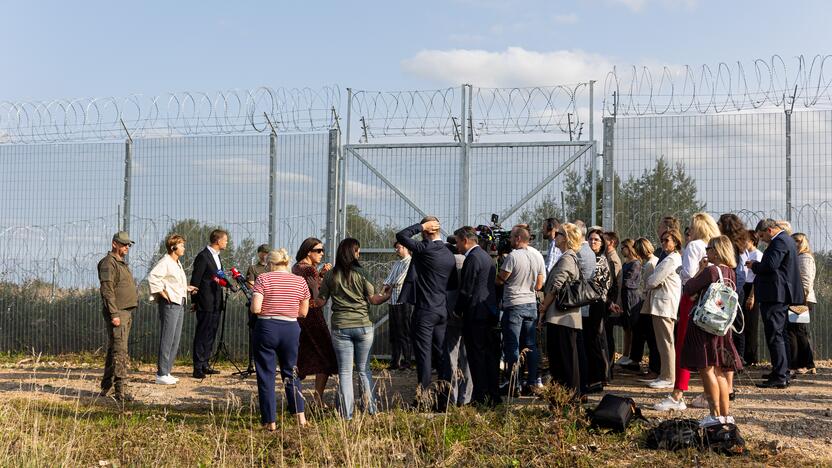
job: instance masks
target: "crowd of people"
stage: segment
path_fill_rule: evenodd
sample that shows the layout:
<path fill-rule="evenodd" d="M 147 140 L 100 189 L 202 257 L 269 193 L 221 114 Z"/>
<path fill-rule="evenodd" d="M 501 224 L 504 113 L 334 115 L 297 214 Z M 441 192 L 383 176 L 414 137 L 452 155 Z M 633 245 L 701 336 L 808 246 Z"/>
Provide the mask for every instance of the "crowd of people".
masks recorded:
<path fill-rule="evenodd" d="M 375 333 L 369 306 L 387 303 L 392 354 L 389 369 L 416 368 L 416 405 L 427 405 L 440 411 L 451 405 L 494 406 L 508 396 L 539 394 L 547 380 L 566 389 L 577 402 L 605 389 L 617 372 L 634 372 L 650 388 L 672 390 L 654 409 L 685 410 L 691 372 L 698 372 L 705 390 L 691 405 L 710 409 L 701 426 L 734 421 L 729 402 L 735 398 L 734 375 L 759 362 L 758 328 L 761 321 L 773 369 L 756 386 L 779 389 L 787 387 L 797 373 L 816 373 L 808 326 L 816 300 L 813 289 L 815 266 L 807 235 L 793 232 L 788 222 L 765 219 L 749 230 L 734 213 L 717 218 L 698 212 L 683 226 L 675 216 L 663 217 L 657 227 L 658 250 L 647 237 L 620 240 L 618 234 L 578 221 L 542 220 L 540 234 L 548 243 L 545 255 L 529 244 L 534 235 L 529 225 L 515 225 L 510 232 L 510 250 L 497 253 L 474 227 L 463 226 L 444 240 L 439 219 L 429 216 L 397 233 L 394 247 L 398 258 L 380 288 L 375 287 L 362 268 L 360 241 L 348 237 L 338 244 L 334 264 L 324 263 L 324 243 L 315 237 L 303 240 L 292 262 L 288 251 L 262 245 L 245 278 L 251 291 L 251 348 L 256 370 L 262 424 L 274 431 L 277 411 L 275 384 L 278 371 L 284 387 L 287 407 L 301 425 L 306 424 L 301 380 L 314 375 L 314 402 L 322 406 L 329 376 L 338 375 L 336 407 L 343 419 L 351 419 L 358 408 L 372 415 L 379 410 L 369 359 Z M 228 243 L 228 233 L 217 229 L 195 259 L 190 281 L 180 263 L 187 239 L 175 233 L 165 239 L 166 253 L 148 274 L 149 292 L 157 303 L 161 329 L 156 384 L 175 385 L 171 370 L 179 345 L 184 313 L 189 302 L 197 314 L 192 353 L 194 379 L 219 372 L 210 364 L 224 302 L 221 253 Z M 115 388 L 114 398 L 127 401 L 127 340 L 139 293 L 125 258 L 133 242 L 125 231 L 114 234 L 111 251 L 97 264 L 109 339 L 101 396 Z M 739 309 L 732 327 L 724 336 L 707 331 L 694 320 L 713 284 L 720 284 L 735 292 Z M 591 301 L 574 305 L 563 299 L 578 285 L 596 292 Z M 622 356 L 615 362 L 614 326 L 623 328 Z M 542 374 L 538 336 L 545 336 L 548 380 Z M 357 371 L 359 398 L 354 397 L 353 371 Z M 323 307 L 329 302 L 331 314 L 327 323 Z"/>

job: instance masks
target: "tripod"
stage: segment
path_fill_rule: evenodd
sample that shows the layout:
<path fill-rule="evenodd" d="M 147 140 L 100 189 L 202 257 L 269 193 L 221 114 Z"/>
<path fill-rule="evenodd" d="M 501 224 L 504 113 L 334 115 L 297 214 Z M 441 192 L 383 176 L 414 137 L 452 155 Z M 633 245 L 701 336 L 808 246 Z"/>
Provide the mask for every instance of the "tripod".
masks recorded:
<path fill-rule="evenodd" d="M 236 375 L 242 372 L 238 366 L 231 357 L 230 352 L 225 342 L 224 338 L 226 326 L 227 308 L 227 295 L 223 295 L 222 306 L 220 311 L 221 315 L 221 321 L 220 336 L 218 341 L 217 348 L 211 359 L 212 365 L 215 364 L 223 357 L 230 362 L 237 372 L 231 375 Z"/>
<path fill-rule="evenodd" d="M 249 332 L 248 361 L 248 367 L 244 370 L 233 373 L 232 375 L 239 375 L 242 379 L 250 376 L 256 374 L 256 371 L 253 362 L 253 330 L 257 319 L 255 315 L 249 312 L 248 316 L 249 320 L 248 324 Z M 250 307 L 250 303 L 251 302 L 247 303 L 247 307 Z"/>

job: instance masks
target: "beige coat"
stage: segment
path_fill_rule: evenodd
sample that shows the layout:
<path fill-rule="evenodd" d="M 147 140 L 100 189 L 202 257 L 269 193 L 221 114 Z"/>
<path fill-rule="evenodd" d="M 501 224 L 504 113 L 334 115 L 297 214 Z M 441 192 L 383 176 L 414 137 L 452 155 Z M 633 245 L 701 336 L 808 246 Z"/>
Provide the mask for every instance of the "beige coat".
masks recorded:
<path fill-rule="evenodd" d="M 682 288 L 682 284 L 679 272 L 682 263 L 681 256 L 678 252 L 672 252 L 656 265 L 655 269 L 647 278 L 645 282 L 645 288 L 650 291 L 649 306 L 645 314 L 673 319 L 677 319 Z"/>

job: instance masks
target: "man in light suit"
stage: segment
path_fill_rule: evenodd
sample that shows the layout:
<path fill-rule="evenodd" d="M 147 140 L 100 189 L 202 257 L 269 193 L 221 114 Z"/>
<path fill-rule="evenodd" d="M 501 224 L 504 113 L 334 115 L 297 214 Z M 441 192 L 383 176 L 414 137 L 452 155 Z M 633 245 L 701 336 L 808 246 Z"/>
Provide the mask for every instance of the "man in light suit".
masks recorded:
<path fill-rule="evenodd" d="M 501 402 L 499 387 L 500 340 L 495 288 L 496 272 L 496 264 L 489 254 L 478 245 L 478 238 L 475 229 L 467 226 L 457 230 L 455 234 L 458 251 L 466 256 L 462 267 L 459 292 L 455 309 L 456 314 L 463 318 L 463 333 L 473 385 L 472 403 L 477 405 L 494 406 Z"/>
<path fill-rule="evenodd" d="M 209 361 L 213 352 L 214 343 L 220 322 L 223 304 L 223 292 L 220 286 L 214 279 L 218 271 L 223 269 L 220 258 L 220 252 L 226 249 L 228 242 L 228 235 L 226 231 L 218 229 L 211 232 L 208 245 L 198 254 L 194 260 L 193 270 L 190 285 L 197 287 L 198 291 L 193 299 L 197 321 L 193 343 L 193 377 L 201 379 L 210 374 L 220 373 L 211 367 Z"/>
<path fill-rule="evenodd" d="M 411 251 L 412 260 L 402 290 L 403 298 L 415 306 L 412 318 L 411 331 L 419 384 L 422 390 L 427 390 L 431 384 L 432 355 L 441 356 L 443 351 L 445 330 L 447 321 L 446 294 L 449 289 L 456 289 L 457 276 L 454 255 L 446 248 L 440 232 L 440 223 L 436 217 L 427 216 L 419 223 L 404 229 L 396 234 L 396 241 Z M 421 232 L 422 236 L 421 242 L 411 238 Z"/>
<path fill-rule="evenodd" d="M 768 244 L 760 262 L 749 261 L 746 265 L 756 274 L 754 283 L 755 299 L 760 304 L 765 334 L 771 357 L 772 370 L 763 383 L 756 385 L 761 388 L 785 388 L 789 384 L 787 351 L 785 337 L 789 304 L 804 304 L 804 294 L 800 278 L 795 241 L 784 232 L 775 220 L 766 219 L 758 223 L 756 230 L 760 238 Z"/>

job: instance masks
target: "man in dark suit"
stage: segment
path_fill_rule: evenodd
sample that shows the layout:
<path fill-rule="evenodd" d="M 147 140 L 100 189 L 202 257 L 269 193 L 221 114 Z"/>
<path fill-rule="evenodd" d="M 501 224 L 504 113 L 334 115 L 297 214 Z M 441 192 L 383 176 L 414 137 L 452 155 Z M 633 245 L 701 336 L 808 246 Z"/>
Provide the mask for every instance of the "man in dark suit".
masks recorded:
<path fill-rule="evenodd" d="M 443 350 L 445 329 L 447 321 L 446 300 L 446 290 L 456 288 L 456 270 L 454 256 L 445 246 L 440 233 L 440 223 L 436 217 L 428 216 L 419 223 L 404 229 L 396 234 L 397 241 L 411 251 L 412 258 L 402 291 L 405 300 L 414 305 L 411 329 L 419 384 L 423 390 L 428 389 L 431 383 L 432 355 L 441 356 Z M 423 241 L 417 241 L 411 238 L 421 232 Z"/>
<path fill-rule="evenodd" d="M 218 374 L 219 372 L 211 367 L 209 361 L 213 351 L 214 343 L 220 322 L 223 305 L 223 292 L 221 287 L 214 279 L 218 271 L 223 269 L 219 253 L 227 247 L 228 235 L 226 231 L 218 229 L 211 232 L 208 245 L 195 257 L 190 284 L 198 288 L 193 300 L 197 320 L 193 345 L 193 377 L 201 379 L 208 374 Z"/>
<path fill-rule="evenodd" d="M 474 228 L 468 226 L 455 230 L 458 251 L 465 255 L 461 275 L 459 291 L 455 309 L 457 315 L 463 318 L 463 335 L 468 357 L 470 371 L 474 387 L 471 402 L 478 405 L 493 406 L 500 403 L 499 380 L 500 342 L 498 323 L 498 313 L 496 305 L 495 280 L 497 274 L 495 261 L 478 244 L 478 237 Z"/>
<path fill-rule="evenodd" d="M 748 261 L 747 265 L 756 275 L 754 284 L 755 300 L 760 303 L 765 334 L 771 357 L 772 370 L 765 381 L 756 386 L 763 388 L 785 388 L 789 384 L 787 351 L 785 337 L 789 304 L 804 304 L 804 295 L 798 267 L 795 241 L 771 218 L 759 222 L 756 228 L 758 234 L 768 245 L 760 262 Z"/>

